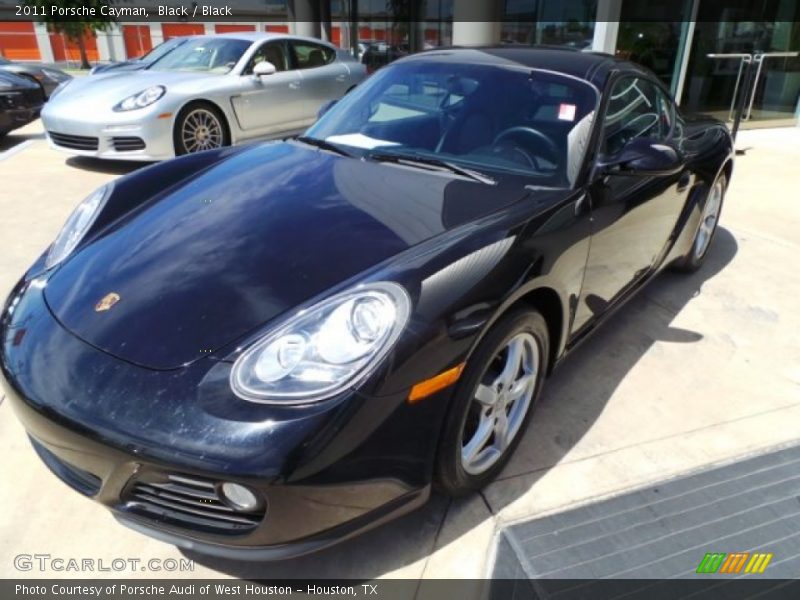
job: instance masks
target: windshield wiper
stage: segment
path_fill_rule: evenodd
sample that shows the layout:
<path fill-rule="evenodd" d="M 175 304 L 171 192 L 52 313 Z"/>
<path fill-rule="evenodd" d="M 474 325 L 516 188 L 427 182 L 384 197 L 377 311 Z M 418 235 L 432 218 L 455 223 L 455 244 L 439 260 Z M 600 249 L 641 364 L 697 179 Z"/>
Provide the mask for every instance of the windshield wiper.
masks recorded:
<path fill-rule="evenodd" d="M 344 156 L 350 157 L 354 156 L 337 145 L 322 139 L 306 136 L 297 136 L 295 139 L 301 142 L 324 150 L 328 150 Z"/>
<path fill-rule="evenodd" d="M 436 169 L 443 170 L 489 185 L 495 185 L 496 181 L 490 177 L 484 174 L 474 170 L 456 165 L 452 163 L 441 159 L 413 154 L 404 154 L 388 152 L 376 152 L 368 154 L 367 158 L 380 162 L 391 162 L 399 164 L 422 165 Z"/>

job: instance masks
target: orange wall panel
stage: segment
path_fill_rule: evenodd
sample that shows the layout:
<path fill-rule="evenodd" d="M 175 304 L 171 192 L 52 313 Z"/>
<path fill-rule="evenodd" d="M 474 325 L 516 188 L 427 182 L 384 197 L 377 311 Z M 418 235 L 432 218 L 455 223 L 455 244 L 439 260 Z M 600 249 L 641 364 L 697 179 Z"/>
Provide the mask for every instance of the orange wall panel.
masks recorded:
<path fill-rule="evenodd" d="M 205 32 L 205 28 L 203 24 L 190 23 L 164 23 L 162 26 L 162 32 L 165 41 L 172 38 L 177 37 L 193 35 L 203 35 Z"/>
<path fill-rule="evenodd" d="M 255 25 L 237 24 L 216 24 L 215 29 L 216 33 L 244 32 L 250 32 L 255 31 Z"/>
<path fill-rule="evenodd" d="M 128 59 L 138 58 L 152 49 L 152 44 L 149 25 L 123 25 L 122 29 L 126 55 Z"/>
<path fill-rule="evenodd" d="M 36 37 L 34 31 L 34 25 L 30 22 L 0 22 L 0 54 L 6 58 L 12 60 L 40 60 L 41 58 Z"/>
<path fill-rule="evenodd" d="M 66 35 L 54 33 L 50 32 L 49 37 L 55 61 L 80 61 L 80 51 L 77 43 L 69 41 Z M 95 36 L 90 33 L 84 34 L 84 42 L 86 49 L 87 56 L 90 61 L 96 61 L 100 59 Z"/>

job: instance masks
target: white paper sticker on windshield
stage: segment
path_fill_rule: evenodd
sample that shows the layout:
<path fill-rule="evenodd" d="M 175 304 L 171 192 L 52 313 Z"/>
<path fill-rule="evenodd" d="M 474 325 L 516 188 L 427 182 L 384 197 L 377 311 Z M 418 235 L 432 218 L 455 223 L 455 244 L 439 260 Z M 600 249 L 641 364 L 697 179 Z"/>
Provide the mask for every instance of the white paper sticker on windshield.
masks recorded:
<path fill-rule="evenodd" d="M 337 144 L 342 144 L 360 148 L 369 149 L 384 146 L 395 146 L 400 145 L 399 143 L 377 139 L 358 133 L 351 134 L 336 135 L 326 138 L 326 141 Z"/>
<path fill-rule="evenodd" d="M 574 121 L 576 114 L 576 105 L 572 104 L 560 103 L 559 110 L 558 119 L 568 121 Z"/>

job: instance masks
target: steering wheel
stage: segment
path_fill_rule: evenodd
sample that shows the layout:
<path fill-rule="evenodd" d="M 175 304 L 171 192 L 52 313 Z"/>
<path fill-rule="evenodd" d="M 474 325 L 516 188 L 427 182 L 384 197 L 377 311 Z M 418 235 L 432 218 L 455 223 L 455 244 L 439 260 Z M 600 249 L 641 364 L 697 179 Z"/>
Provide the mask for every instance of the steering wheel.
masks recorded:
<path fill-rule="evenodd" d="M 527 144 L 524 148 L 518 148 L 532 159 L 534 167 L 539 171 L 539 165 L 536 156 L 547 159 L 556 164 L 559 162 L 559 152 L 555 143 L 546 135 L 540 131 L 530 126 L 513 126 L 501 132 L 497 135 L 492 143 L 493 147 L 499 145 L 499 143 L 507 139 L 518 135 L 522 135 L 536 142 L 530 148 Z"/>

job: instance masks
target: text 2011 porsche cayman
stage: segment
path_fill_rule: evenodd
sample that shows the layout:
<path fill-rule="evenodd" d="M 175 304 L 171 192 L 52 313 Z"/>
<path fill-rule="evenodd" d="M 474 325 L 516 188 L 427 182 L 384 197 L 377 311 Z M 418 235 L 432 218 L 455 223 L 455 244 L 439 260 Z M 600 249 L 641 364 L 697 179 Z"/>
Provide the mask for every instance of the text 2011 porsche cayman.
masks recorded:
<path fill-rule="evenodd" d="M 356 88 L 297 140 L 199 153 L 140 170 L 98 190 L 81 203 L 56 240 L 13 290 L 0 320 L 0 367 L 10 399 L 42 460 L 69 485 L 107 506 L 130 527 L 177 544 L 232 557 L 281 557 L 313 550 L 421 505 L 434 485 L 454 496 L 479 488 L 499 472 L 520 440 L 547 374 L 606 316 L 667 265 L 689 272 L 701 266 L 713 238 L 734 159 L 731 138 L 722 122 L 683 116 L 649 71 L 605 55 L 550 49 L 498 47 L 431 51 L 396 61 Z"/>
<path fill-rule="evenodd" d="M 151 161 L 232 145 L 259 138 L 275 138 L 298 133 L 313 123 L 321 106 L 332 99 L 338 99 L 364 79 L 367 69 L 346 52 L 319 40 L 282 34 L 241 32 L 217 35 L 190 37 L 180 43 L 171 43 L 144 66 L 110 67 L 93 76 L 73 79 L 56 89 L 41 115 L 51 147 L 74 154 L 113 159 Z"/>

